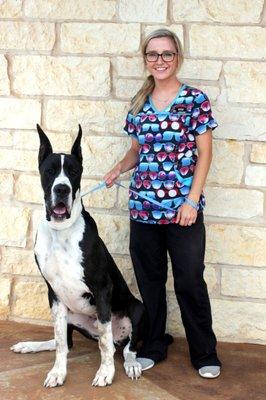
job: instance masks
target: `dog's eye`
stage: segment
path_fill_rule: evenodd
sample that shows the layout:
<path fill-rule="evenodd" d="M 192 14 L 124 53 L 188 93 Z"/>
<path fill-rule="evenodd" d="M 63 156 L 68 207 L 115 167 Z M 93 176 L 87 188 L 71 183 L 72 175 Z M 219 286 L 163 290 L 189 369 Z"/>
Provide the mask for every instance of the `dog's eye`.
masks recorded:
<path fill-rule="evenodd" d="M 72 176 L 76 176 L 77 175 L 79 171 L 76 169 L 69 169 L 69 174 Z"/>
<path fill-rule="evenodd" d="M 49 175 L 54 175 L 55 173 L 55 169 L 51 168 L 49 170 L 48 168 L 45 172 Z"/>

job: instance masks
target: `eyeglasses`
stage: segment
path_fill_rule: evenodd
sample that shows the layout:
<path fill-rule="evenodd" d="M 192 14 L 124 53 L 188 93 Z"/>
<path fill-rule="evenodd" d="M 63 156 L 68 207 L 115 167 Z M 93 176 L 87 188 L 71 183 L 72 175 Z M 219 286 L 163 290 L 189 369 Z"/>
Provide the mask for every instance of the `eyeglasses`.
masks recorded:
<path fill-rule="evenodd" d="M 129 208 L 131 209 L 135 209 L 139 211 L 142 210 L 142 203 L 138 200 L 134 200 L 130 199 L 129 202 Z"/>
<path fill-rule="evenodd" d="M 168 172 L 173 168 L 174 164 L 173 162 L 165 161 L 167 162 L 163 162 L 162 166 L 163 164 L 163 167 L 164 171 Z"/>
<path fill-rule="evenodd" d="M 167 195 L 172 198 L 177 197 L 179 193 L 179 189 L 174 188 L 169 190 L 168 189 L 168 193 L 162 189 L 159 189 L 157 192 L 157 196 L 161 199 L 162 199 Z"/>
<path fill-rule="evenodd" d="M 148 144 L 143 144 L 141 150 L 142 153 L 148 153 L 150 150 L 151 146 Z"/>
<path fill-rule="evenodd" d="M 130 209 L 130 214 L 133 219 L 137 219 L 139 217 L 144 221 L 148 220 L 149 215 L 148 211 L 142 210 L 140 211 L 133 209 L 131 211 Z"/>
<path fill-rule="evenodd" d="M 171 171 L 168 173 L 164 171 L 160 171 L 158 174 L 158 179 L 162 180 L 166 180 L 166 179 L 170 180 L 174 180 L 176 179 L 176 175 L 175 171 Z"/>
<path fill-rule="evenodd" d="M 162 143 L 156 142 L 158 143 L 154 143 L 154 151 L 156 152 L 160 151 L 164 146 L 165 151 L 168 152 L 172 152 L 174 150 L 175 146 L 175 144 L 171 143 Z"/>
<path fill-rule="evenodd" d="M 174 168 L 176 175 L 176 177 L 180 184 L 182 184 L 182 188 L 183 186 L 187 186 L 190 187 L 192 183 L 193 177 L 194 176 L 186 177 L 186 178 L 181 175 L 178 170 L 176 166 Z"/>
<path fill-rule="evenodd" d="M 152 153 L 150 154 L 144 154 L 140 155 L 140 160 L 141 164 L 146 159 L 147 162 L 151 162 L 154 161 L 155 156 L 156 155 Z"/>
<path fill-rule="evenodd" d="M 175 212 L 171 211 L 162 211 L 156 210 L 151 212 L 154 219 L 159 219 L 163 217 L 165 217 L 167 219 L 171 219 L 175 216 Z"/>
<path fill-rule="evenodd" d="M 183 152 L 187 149 L 192 150 L 195 146 L 196 148 L 195 142 L 191 142 L 183 143 L 185 142 L 180 142 L 180 144 L 178 146 L 178 152 Z"/>
<path fill-rule="evenodd" d="M 182 167 L 187 167 L 191 165 L 191 164 L 195 162 L 193 161 L 195 160 L 191 159 L 191 157 L 182 157 L 180 160 L 180 165 L 181 163 Z"/>
<path fill-rule="evenodd" d="M 139 191 L 139 195 L 143 197 L 143 196 L 147 198 L 147 199 L 150 198 L 155 199 L 156 195 L 155 192 L 151 191 Z"/>
<path fill-rule="evenodd" d="M 158 173 L 156 172 L 150 171 L 146 171 L 144 172 L 140 172 L 138 175 L 138 176 L 141 180 L 145 180 L 148 176 L 151 180 L 157 179 L 158 175 Z"/>
<path fill-rule="evenodd" d="M 180 193 L 184 196 L 185 196 L 189 193 L 190 189 L 190 188 L 189 184 L 188 186 L 184 186 L 179 188 Z"/>
<path fill-rule="evenodd" d="M 163 134 L 163 140 L 168 141 L 172 140 L 174 136 L 174 139 L 179 142 L 182 138 L 183 135 L 185 135 L 181 132 L 175 132 L 169 131 L 165 131 Z"/>
<path fill-rule="evenodd" d="M 143 132 L 147 132 L 150 128 L 152 131 L 153 132 L 158 132 L 160 128 L 160 125 L 156 123 L 144 123 L 142 126 L 142 130 Z"/>
<path fill-rule="evenodd" d="M 139 189 L 143 186 L 146 189 L 150 189 L 151 187 L 156 190 L 160 189 L 162 187 L 168 190 L 170 190 L 174 188 L 175 186 L 175 181 L 171 180 L 159 181 L 161 180 L 153 180 L 155 181 L 146 180 L 140 181 L 142 180 L 137 180 L 135 185 L 137 189 Z"/>
<path fill-rule="evenodd" d="M 167 207 L 172 208 L 176 208 L 181 205 L 184 201 L 183 197 L 176 197 L 178 198 L 170 199 L 165 199 L 161 200 L 161 205 Z"/>
<path fill-rule="evenodd" d="M 175 148 L 175 144 L 171 143 L 161 143 L 157 142 L 153 144 L 154 151 L 157 152 L 158 152 L 163 148 L 168 153 L 172 153 Z M 149 153 L 151 149 L 151 145 L 146 143 L 142 144 L 139 154 L 145 153 L 143 154 Z M 156 140 L 156 137 L 155 138 Z"/>
<path fill-rule="evenodd" d="M 164 161 L 168 158 L 170 161 L 175 162 L 176 158 L 176 154 L 172 152 L 170 153 L 162 152 L 160 152 L 156 154 L 158 161 L 162 162 Z"/>
<path fill-rule="evenodd" d="M 157 162 L 149 162 L 151 163 L 145 162 L 143 162 L 139 164 L 138 169 L 140 172 L 144 172 L 149 170 L 153 172 L 158 172 L 158 170 L 159 166 Z"/>
<path fill-rule="evenodd" d="M 135 130 L 135 128 L 133 124 L 129 123 L 128 124 L 128 131 L 129 133 L 133 133 Z"/>
<path fill-rule="evenodd" d="M 165 189 L 170 190 L 174 188 L 175 184 L 175 182 L 171 180 L 162 181 L 158 180 L 153 180 L 155 181 L 150 182 L 153 189 L 159 189 L 163 186 Z"/>
<path fill-rule="evenodd" d="M 159 162 L 163 162 L 164 161 L 168 158 L 170 161 L 175 162 L 176 158 L 176 154 L 174 153 L 172 153 L 160 152 L 155 155 L 156 154 L 150 153 L 152 154 L 141 154 L 140 157 L 140 162 L 142 162 L 146 160 L 147 162 L 151 162 L 154 161 L 155 157 L 156 156 L 156 157 Z"/>
<path fill-rule="evenodd" d="M 143 180 L 137 180 L 135 184 L 135 186 L 138 190 L 139 189 L 143 186 L 146 189 L 150 189 L 152 185 L 151 181 L 149 180 L 144 179 L 146 180 L 141 181 Z"/>
<path fill-rule="evenodd" d="M 140 180 L 142 181 L 147 179 L 148 177 L 152 180 L 157 180 L 155 179 L 164 180 L 174 180 L 176 179 L 176 175 L 175 171 L 171 171 L 168 173 L 167 173 L 164 171 L 157 172 L 149 171 L 143 171 L 145 172 L 141 172 L 137 173 L 136 182 Z"/>
<path fill-rule="evenodd" d="M 149 52 L 145 53 L 145 55 L 146 61 L 150 62 L 154 62 L 158 61 L 159 57 L 161 57 L 163 61 L 167 62 L 171 62 L 174 60 L 175 56 L 178 53 L 167 51 L 165 51 L 161 53 L 153 52 Z"/>

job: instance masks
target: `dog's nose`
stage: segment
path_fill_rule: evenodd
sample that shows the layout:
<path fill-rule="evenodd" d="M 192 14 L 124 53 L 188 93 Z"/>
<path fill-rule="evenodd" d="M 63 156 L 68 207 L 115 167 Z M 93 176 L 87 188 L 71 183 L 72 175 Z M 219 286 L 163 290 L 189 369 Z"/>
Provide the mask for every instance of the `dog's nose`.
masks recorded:
<path fill-rule="evenodd" d="M 69 195 L 70 191 L 70 187 L 68 185 L 62 184 L 57 184 L 54 188 L 54 193 L 58 196 L 63 197 L 67 197 L 65 196 Z"/>

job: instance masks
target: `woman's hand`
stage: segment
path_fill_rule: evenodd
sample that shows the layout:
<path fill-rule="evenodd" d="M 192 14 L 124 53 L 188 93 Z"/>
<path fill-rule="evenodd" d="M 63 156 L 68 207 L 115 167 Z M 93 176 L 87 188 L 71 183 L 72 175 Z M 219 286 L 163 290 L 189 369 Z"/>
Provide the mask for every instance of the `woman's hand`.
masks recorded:
<path fill-rule="evenodd" d="M 135 138 L 132 138 L 132 141 L 130 149 L 127 152 L 124 158 L 113 167 L 103 178 L 105 182 L 107 187 L 109 188 L 114 185 L 116 179 L 123 173 L 128 171 L 134 167 L 137 163 L 139 159 L 139 152 L 140 146 L 138 142 Z"/>
<path fill-rule="evenodd" d="M 190 226 L 194 223 L 196 222 L 197 216 L 197 210 L 188 204 L 184 203 L 179 209 L 177 215 L 175 223 L 180 225 L 183 226 Z"/>
<path fill-rule="evenodd" d="M 116 180 L 120 175 L 122 171 L 121 163 L 118 163 L 115 167 L 110 170 L 103 178 L 106 184 L 107 188 L 109 188 L 113 186 Z"/>

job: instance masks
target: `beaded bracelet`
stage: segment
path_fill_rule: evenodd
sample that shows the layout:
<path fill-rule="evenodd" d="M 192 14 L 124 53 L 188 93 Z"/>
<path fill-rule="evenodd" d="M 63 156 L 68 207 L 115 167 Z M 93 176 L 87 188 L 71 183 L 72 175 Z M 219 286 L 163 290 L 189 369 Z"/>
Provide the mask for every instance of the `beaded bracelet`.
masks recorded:
<path fill-rule="evenodd" d="M 199 204 L 196 202 L 192 200 L 187 197 L 185 197 L 185 202 L 198 211 L 199 207 Z"/>

